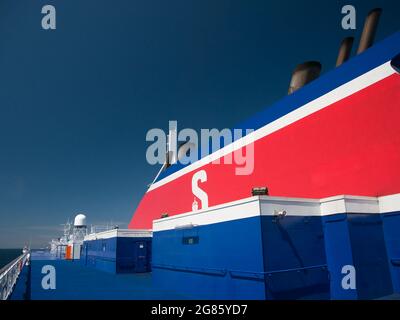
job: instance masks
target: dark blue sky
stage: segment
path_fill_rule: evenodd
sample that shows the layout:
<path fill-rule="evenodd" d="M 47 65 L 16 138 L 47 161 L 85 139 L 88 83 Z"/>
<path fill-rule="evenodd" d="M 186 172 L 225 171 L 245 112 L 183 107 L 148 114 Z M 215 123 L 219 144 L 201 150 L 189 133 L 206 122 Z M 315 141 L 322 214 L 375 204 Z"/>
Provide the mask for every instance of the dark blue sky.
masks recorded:
<path fill-rule="evenodd" d="M 126 227 L 140 199 L 159 168 L 148 165 L 145 158 L 146 132 L 152 128 L 167 128 L 169 120 L 178 120 L 178 128 L 228 128 L 267 106 L 286 94 L 292 69 L 304 60 L 321 60 L 325 72 L 334 66 L 342 37 L 354 35 L 358 41 L 366 13 L 375 6 L 384 8 L 377 39 L 382 39 L 399 29 L 399 1 L 314 1 L 137 0 L 0 0 L 0 247 L 20 247 L 31 240 L 33 247 L 44 245 L 53 237 L 59 235 L 60 224 L 80 212 L 87 214 L 89 223 L 98 224 L 112 221 Z M 357 9 L 357 31 L 341 30 L 341 6 L 352 3 Z M 57 8 L 57 31 L 46 31 L 41 28 L 41 7 L 50 3 Z"/>

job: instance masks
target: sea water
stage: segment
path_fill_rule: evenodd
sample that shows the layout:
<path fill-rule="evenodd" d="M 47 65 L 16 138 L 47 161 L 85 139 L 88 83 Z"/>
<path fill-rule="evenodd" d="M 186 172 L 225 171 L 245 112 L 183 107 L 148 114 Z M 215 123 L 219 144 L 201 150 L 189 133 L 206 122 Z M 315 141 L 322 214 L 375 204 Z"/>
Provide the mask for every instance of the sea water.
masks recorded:
<path fill-rule="evenodd" d="M 22 254 L 22 249 L 0 249 L 0 269 L 7 264 Z"/>

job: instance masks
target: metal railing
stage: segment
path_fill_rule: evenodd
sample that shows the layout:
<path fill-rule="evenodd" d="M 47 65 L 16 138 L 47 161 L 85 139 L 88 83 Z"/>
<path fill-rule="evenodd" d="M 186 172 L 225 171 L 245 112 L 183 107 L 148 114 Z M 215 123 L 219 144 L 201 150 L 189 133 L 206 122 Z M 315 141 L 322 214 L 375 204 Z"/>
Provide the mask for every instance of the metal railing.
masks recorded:
<path fill-rule="evenodd" d="M 2 268 L 0 270 L 0 300 L 7 300 L 14 288 L 18 278 L 23 268 L 29 261 L 30 257 L 30 253 L 26 252 Z"/>

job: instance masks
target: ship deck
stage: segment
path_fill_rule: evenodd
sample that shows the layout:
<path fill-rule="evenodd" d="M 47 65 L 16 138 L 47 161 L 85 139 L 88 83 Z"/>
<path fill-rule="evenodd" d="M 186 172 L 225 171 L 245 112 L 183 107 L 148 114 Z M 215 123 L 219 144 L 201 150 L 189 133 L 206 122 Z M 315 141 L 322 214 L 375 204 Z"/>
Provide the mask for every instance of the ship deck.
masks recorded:
<path fill-rule="evenodd" d="M 28 279 L 28 289 L 30 286 L 30 300 L 37 300 L 126 300 L 180 300 L 190 298 L 178 294 L 172 291 L 167 291 L 158 289 L 153 285 L 151 273 L 121 274 L 115 274 L 109 273 L 81 265 L 80 260 L 70 261 L 59 259 L 45 252 L 33 252 L 31 256 L 31 263 L 30 276 Z M 42 281 L 46 274 L 42 274 L 42 268 L 46 265 L 54 266 L 56 273 L 56 288 L 45 290 L 42 286 Z"/>
<path fill-rule="evenodd" d="M 196 297 L 184 296 L 171 290 L 161 290 L 156 287 L 153 282 L 151 273 L 146 273 L 114 274 L 102 271 L 82 265 L 79 260 L 71 261 L 57 258 L 47 253 L 41 252 L 33 252 L 31 255 L 31 262 L 30 267 L 25 267 L 21 273 L 10 300 L 118 300 L 181 300 L 196 299 Z M 45 290 L 42 286 L 42 280 L 47 275 L 42 273 L 42 268 L 49 265 L 53 266 L 56 272 L 56 288 Z M 400 296 L 398 293 L 378 298 L 378 300 L 400 300 Z"/>

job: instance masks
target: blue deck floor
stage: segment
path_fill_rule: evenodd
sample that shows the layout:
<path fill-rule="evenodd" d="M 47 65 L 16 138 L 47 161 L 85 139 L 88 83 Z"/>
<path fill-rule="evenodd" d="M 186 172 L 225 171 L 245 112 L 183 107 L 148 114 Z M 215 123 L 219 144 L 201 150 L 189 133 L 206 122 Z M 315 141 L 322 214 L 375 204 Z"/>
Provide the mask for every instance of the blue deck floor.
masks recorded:
<path fill-rule="evenodd" d="M 32 253 L 31 266 L 31 294 L 30 296 L 32 300 L 95 300 L 104 299 L 111 300 L 115 299 L 128 300 L 154 300 L 189 299 L 174 292 L 157 289 L 152 282 L 151 273 L 133 274 L 113 274 L 82 266 L 79 261 L 68 261 L 57 259 L 47 253 Z M 56 272 L 56 289 L 43 290 L 41 282 L 45 274 L 42 274 L 42 268 L 46 265 L 50 265 L 54 267 Z"/>

